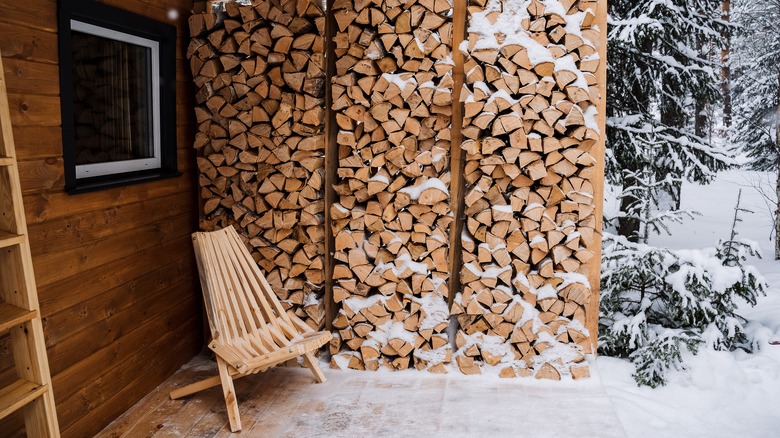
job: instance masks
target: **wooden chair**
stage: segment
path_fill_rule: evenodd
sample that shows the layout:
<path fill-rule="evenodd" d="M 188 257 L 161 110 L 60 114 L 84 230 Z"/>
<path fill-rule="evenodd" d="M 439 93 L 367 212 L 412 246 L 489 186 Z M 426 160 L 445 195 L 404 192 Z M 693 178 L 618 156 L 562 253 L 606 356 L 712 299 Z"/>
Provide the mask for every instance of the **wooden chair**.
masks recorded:
<path fill-rule="evenodd" d="M 332 336 L 329 332 L 315 331 L 294 314 L 284 310 L 274 292 L 233 227 L 228 227 L 218 231 L 193 233 L 192 237 L 212 338 L 208 345 L 216 356 L 219 374 L 171 392 L 171 398 L 176 399 L 221 384 L 232 432 L 242 430 L 233 379 L 264 371 L 276 365 L 301 356 L 319 384 L 326 380 L 313 354 L 319 348 L 329 342 Z"/>

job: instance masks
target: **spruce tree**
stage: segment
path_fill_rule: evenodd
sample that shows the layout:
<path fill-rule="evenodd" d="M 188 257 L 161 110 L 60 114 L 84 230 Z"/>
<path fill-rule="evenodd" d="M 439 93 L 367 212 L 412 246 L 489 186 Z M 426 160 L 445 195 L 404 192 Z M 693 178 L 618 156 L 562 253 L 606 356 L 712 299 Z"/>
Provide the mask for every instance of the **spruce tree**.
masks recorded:
<path fill-rule="evenodd" d="M 635 379 L 638 384 L 655 387 L 666 383 L 666 370 L 682 366 L 684 350 L 695 353 L 702 344 L 720 350 L 743 349 L 750 352 L 753 348 L 744 326 L 746 320 L 735 312 L 737 297 L 754 306 L 759 295 L 765 294 L 766 284 L 755 268 L 744 264 L 747 257 L 757 255 L 757 248 L 748 242 L 733 240 L 718 243 L 718 247 L 701 250 L 672 250 L 628 242 L 624 237 L 606 234 L 602 264 L 601 295 L 599 326 L 599 349 L 602 354 L 627 358 L 636 365 Z"/>
<path fill-rule="evenodd" d="M 724 169 L 732 163 L 730 152 L 696 133 L 696 116 L 702 105 L 716 102 L 720 93 L 719 65 L 710 54 L 723 45 L 724 24 L 720 17 L 722 3 L 718 0 L 669 0 L 664 2 L 627 0 L 613 0 L 609 2 L 610 24 L 608 39 L 609 64 L 606 174 L 608 182 L 622 188 L 620 211 L 616 223 L 618 233 L 632 242 L 638 242 L 647 233 L 642 228 L 643 217 L 649 213 L 642 210 L 651 204 L 636 195 L 641 191 L 655 198 L 653 204 L 660 205 L 659 197 L 670 194 L 678 206 L 679 189 L 683 180 L 705 183 L 711 181 L 717 171 Z M 649 191 L 647 184 L 655 188 Z"/>

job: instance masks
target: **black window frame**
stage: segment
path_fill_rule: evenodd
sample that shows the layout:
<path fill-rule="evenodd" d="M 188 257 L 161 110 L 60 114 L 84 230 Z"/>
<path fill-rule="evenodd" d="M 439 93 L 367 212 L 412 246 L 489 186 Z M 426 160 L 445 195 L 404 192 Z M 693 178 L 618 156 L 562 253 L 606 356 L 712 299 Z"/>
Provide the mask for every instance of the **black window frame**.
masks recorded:
<path fill-rule="evenodd" d="M 127 11 L 91 0 L 60 0 L 59 5 L 58 21 L 59 39 L 60 91 L 65 188 L 67 192 L 73 194 L 179 176 L 177 160 L 176 107 L 176 52 L 177 32 L 176 27 Z M 77 21 L 155 41 L 159 43 L 159 87 L 160 159 L 161 163 L 159 168 L 135 171 L 85 178 L 76 178 L 76 160 L 71 20 Z"/>

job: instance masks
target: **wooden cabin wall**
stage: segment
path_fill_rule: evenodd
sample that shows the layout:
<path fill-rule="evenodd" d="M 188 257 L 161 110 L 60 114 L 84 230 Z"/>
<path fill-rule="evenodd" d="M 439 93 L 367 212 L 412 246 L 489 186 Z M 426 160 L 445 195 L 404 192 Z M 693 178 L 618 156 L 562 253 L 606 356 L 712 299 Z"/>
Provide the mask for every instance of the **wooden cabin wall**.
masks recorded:
<path fill-rule="evenodd" d="M 179 177 L 72 196 L 64 191 L 58 63 L 57 2 L 52 0 L 0 1 L 0 39 L 29 232 L 60 427 L 64 437 L 91 437 L 164 380 L 200 350 L 202 343 L 202 324 L 199 285 L 189 235 L 197 226 L 197 196 L 192 145 L 194 129 L 192 83 L 184 53 L 188 39 L 187 22 L 193 0 L 106 0 L 105 3 L 178 26 L 179 40 L 177 51 L 177 124 Z M 0 383 L 9 381 L 11 358 L 6 340 L 0 338 Z M 0 436 L 14 430 L 21 434 L 20 417 L 0 422 Z"/>

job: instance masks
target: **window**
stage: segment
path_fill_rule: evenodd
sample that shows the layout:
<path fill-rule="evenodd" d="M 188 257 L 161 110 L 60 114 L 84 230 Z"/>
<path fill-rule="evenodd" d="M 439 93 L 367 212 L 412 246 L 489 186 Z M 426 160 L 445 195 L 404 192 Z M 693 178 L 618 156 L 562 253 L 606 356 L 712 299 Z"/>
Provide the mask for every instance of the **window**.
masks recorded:
<path fill-rule="evenodd" d="M 89 0 L 65 0 L 60 3 L 60 68 L 64 158 L 66 185 L 69 192 L 78 192 L 177 175 L 176 168 L 175 83 L 175 27 Z"/>

